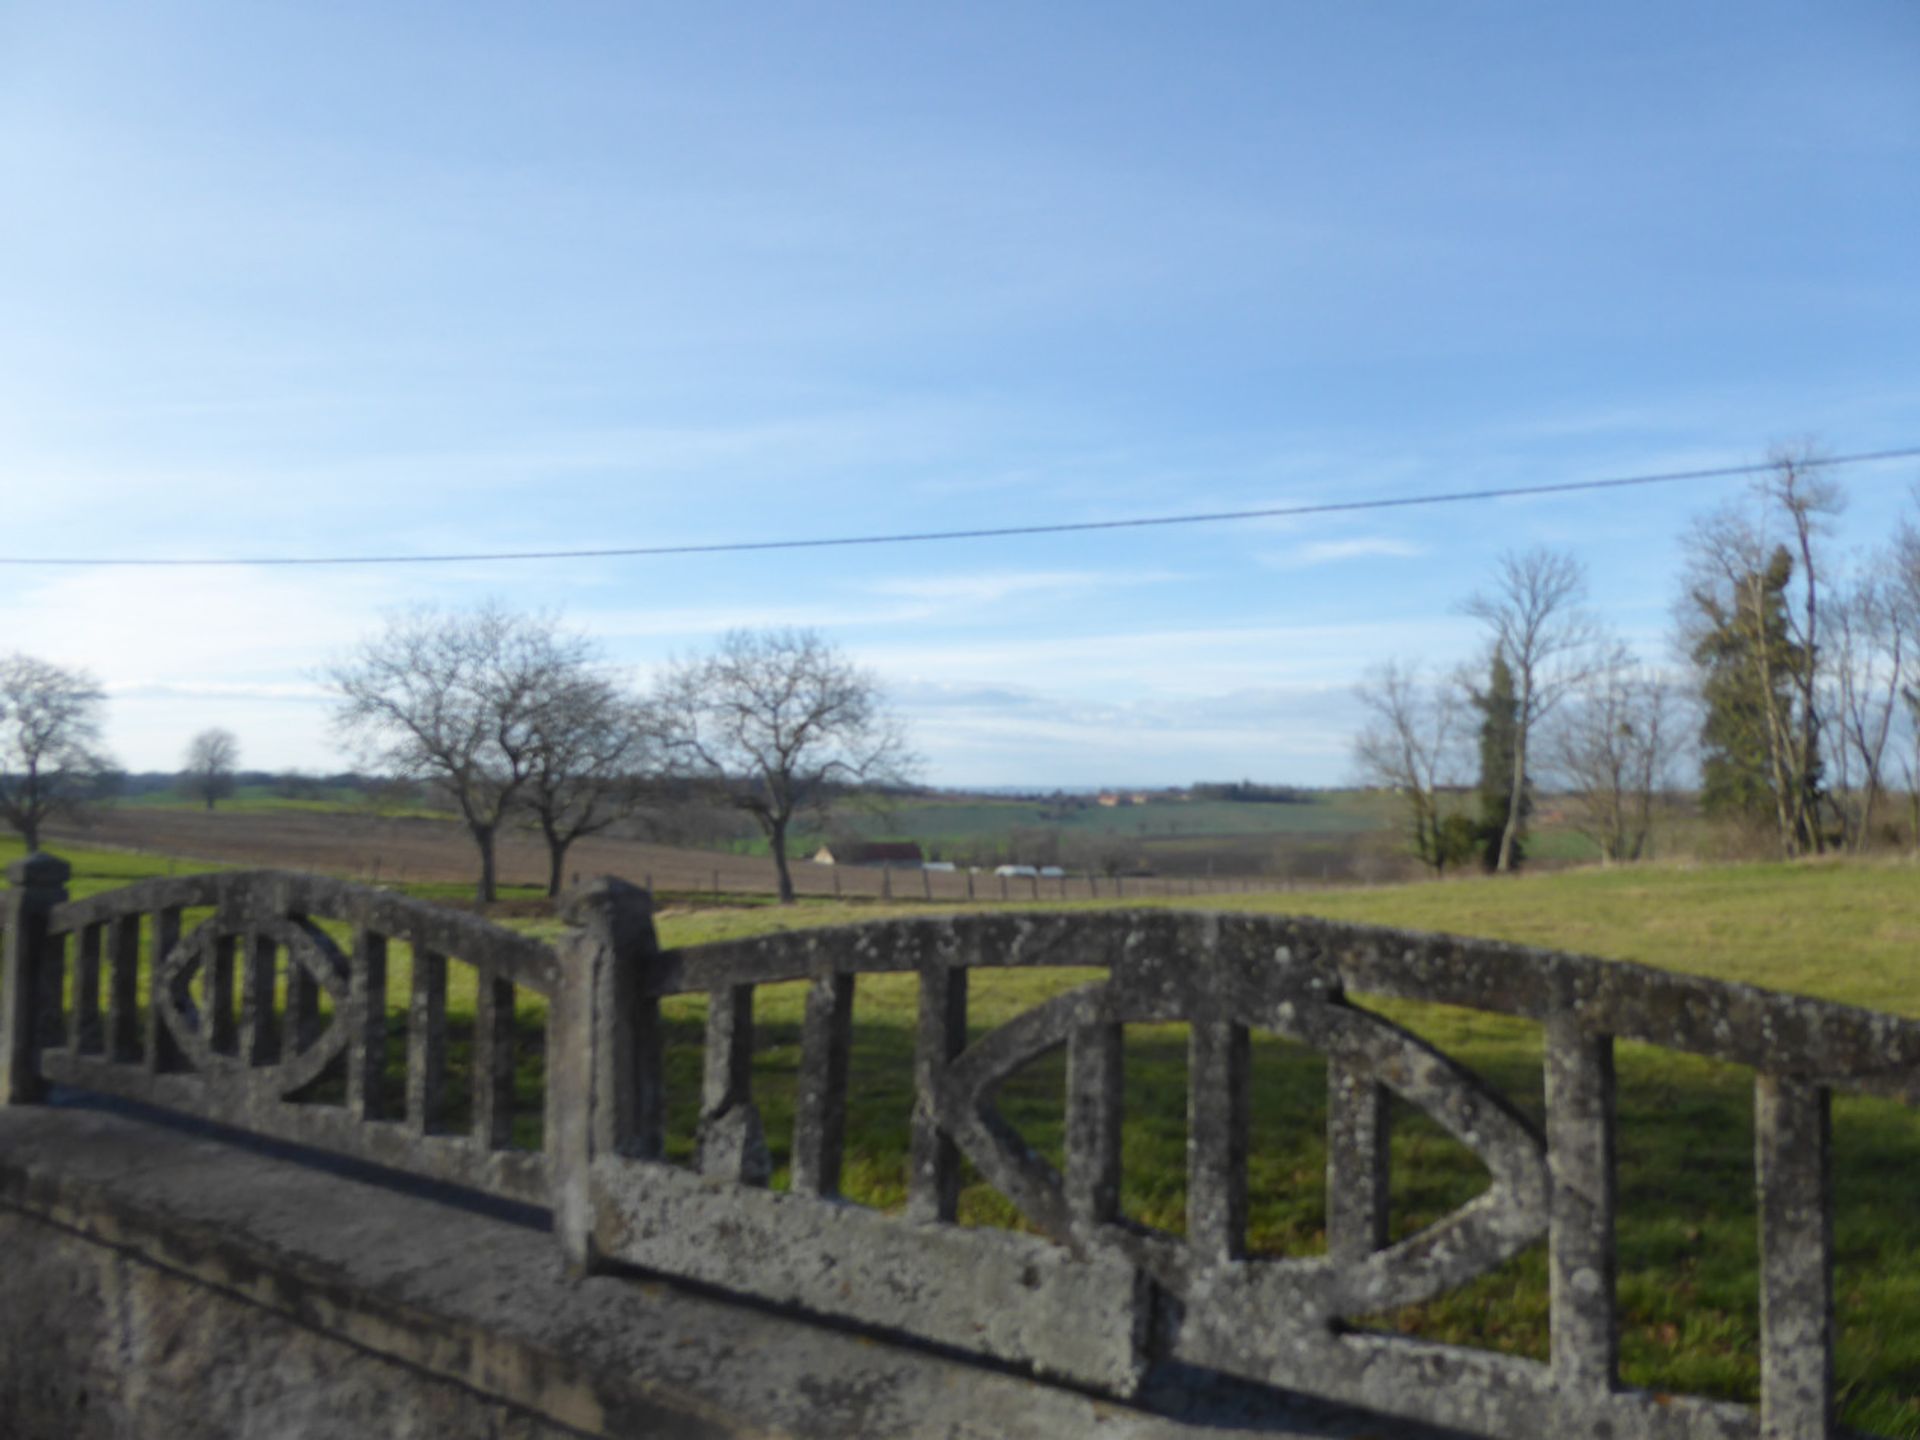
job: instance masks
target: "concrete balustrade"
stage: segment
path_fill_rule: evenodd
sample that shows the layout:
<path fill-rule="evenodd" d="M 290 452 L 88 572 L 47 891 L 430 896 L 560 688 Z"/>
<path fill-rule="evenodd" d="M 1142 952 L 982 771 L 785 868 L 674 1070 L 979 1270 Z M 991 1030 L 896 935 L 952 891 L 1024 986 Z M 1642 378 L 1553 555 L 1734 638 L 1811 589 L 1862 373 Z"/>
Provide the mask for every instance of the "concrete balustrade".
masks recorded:
<path fill-rule="evenodd" d="M 960 915 L 791 932 L 673 951 L 657 944 L 647 892 L 613 879 L 591 881 L 564 901 L 568 932 L 552 947 L 468 915 L 319 877 L 251 871 L 145 882 L 78 902 L 65 899 L 66 865 L 38 854 L 12 866 L 0 1007 L 0 1101 L 31 1105 L 57 1084 L 141 1101 L 551 1209 L 560 1251 L 577 1276 L 628 1265 L 1002 1361 L 1125 1398 L 1167 1361 L 1486 1436 L 1825 1437 L 1834 1433 L 1830 1094 L 1839 1089 L 1920 1101 L 1920 1025 L 1898 1017 L 1624 964 L 1486 942 L 1295 918 L 1170 911 Z M 1614 1046 L 1624 1039 L 1753 1067 L 1762 1291 L 1761 1406 L 1637 1392 L 1618 1380 Z M 1247 1254 L 1249 1043 L 1259 1031 L 1323 1052 L 1328 1076 L 1327 1254 L 1289 1259 Z M 888 1216 L 840 1201 L 851 1035 L 863 976 L 916 976 L 920 994 L 905 1213 Z M 1190 1026 L 1187 1233 L 1175 1237 L 1119 1214 L 1126 1024 Z M 1547 1363 L 1367 1331 L 1360 1318 L 1445 1294 L 1544 1242 L 1549 1263 L 1551 1346 Z M 1481 1077 L 1360 1002 L 1368 994 L 1460 1006 L 1537 1022 L 1543 1031 L 1545 1123 L 1538 1126 Z M 1389 1240 L 1389 1094 L 1418 1107 L 1487 1164 L 1490 1189 L 1414 1236 Z M 776 1193 L 752 1067 L 757 986 L 805 984 L 788 1190 Z M 668 1161 L 662 1001 L 695 994 L 708 1000 L 693 1162 Z M 1066 1054 L 1064 1168 L 1034 1152 L 998 1109 L 998 1086 L 1054 1049 Z M 968 1040 L 968 978 L 976 969 L 1085 966 L 1101 976 Z M 514 1147 L 517 992 L 545 997 L 547 1078 L 539 1150 Z M 1031 1233 L 963 1227 L 955 1219 L 963 1161 L 1016 1206 Z M 388 1094 L 388 980 L 399 946 L 410 952 L 403 1095 Z M 474 1012 L 463 1082 L 449 1066 L 448 991 L 455 967 L 472 971 Z"/>

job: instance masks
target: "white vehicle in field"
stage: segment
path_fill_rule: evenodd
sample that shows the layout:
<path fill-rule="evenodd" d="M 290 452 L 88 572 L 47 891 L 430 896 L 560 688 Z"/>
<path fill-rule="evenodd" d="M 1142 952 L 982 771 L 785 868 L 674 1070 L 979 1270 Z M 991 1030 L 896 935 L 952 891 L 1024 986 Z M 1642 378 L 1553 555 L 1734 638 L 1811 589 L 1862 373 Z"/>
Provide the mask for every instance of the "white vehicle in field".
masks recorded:
<path fill-rule="evenodd" d="M 1039 868 L 1037 873 L 1040 878 L 1064 878 L 1066 873 L 1062 867 L 1056 866 L 1044 866 Z"/>
<path fill-rule="evenodd" d="M 1000 877 L 1028 878 L 1037 877 L 1040 872 L 1034 866 L 1006 864 L 996 867 L 993 873 Z"/>

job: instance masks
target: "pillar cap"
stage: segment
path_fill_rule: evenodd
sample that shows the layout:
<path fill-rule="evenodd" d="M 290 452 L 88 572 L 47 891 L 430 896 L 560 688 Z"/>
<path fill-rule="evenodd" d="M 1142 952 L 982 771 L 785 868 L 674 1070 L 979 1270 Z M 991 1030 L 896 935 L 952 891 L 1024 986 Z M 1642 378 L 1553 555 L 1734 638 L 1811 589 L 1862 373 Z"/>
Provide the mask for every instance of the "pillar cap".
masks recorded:
<path fill-rule="evenodd" d="M 51 889 L 63 887 L 71 876 L 72 868 L 68 862 L 54 855 L 41 851 L 35 851 L 8 865 L 6 874 L 11 884 L 18 889 Z"/>

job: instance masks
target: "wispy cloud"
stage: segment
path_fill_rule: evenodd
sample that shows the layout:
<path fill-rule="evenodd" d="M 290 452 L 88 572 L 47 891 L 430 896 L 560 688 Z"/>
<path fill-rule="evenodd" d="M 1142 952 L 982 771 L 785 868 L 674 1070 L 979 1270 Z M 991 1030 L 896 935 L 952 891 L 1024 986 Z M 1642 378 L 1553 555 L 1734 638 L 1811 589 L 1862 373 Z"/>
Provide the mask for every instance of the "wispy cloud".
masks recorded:
<path fill-rule="evenodd" d="M 1283 552 L 1265 554 L 1259 557 L 1262 564 L 1272 569 L 1298 569 L 1362 559 L 1387 558 L 1417 558 L 1429 553 L 1427 548 L 1412 541 L 1386 536 L 1371 536 L 1304 544 Z"/>
<path fill-rule="evenodd" d="M 998 571 L 912 577 L 890 577 L 870 582 L 864 587 L 874 593 L 935 602 L 985 605 L 1020 596 L 1092 590 L 1178 580 L 1183 577 L 1173 572 L 1027 571 Z"/>

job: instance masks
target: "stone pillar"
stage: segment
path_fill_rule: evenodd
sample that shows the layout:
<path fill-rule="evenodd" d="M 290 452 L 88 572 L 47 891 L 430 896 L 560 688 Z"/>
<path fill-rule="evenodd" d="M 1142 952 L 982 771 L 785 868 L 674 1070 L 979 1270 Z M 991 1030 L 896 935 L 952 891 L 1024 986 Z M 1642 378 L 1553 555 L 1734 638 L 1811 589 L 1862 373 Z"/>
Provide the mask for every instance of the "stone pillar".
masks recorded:
<path fill-rule="evenodd" d="M 552 1141 L 554 1228 L 570 1269 L 585 1274 L 596 1268 L 591 1169 L 596 1156 L 620 1154 L 649 1160 L 660 1156 L 664 1138 L 663 1072 L 658 997 L 648 993 L 647 977 L 658 956 L 649 893 L 615 877 L 597 877 L 569 894 L 561 903 L 560 916 L 572 928 L 556 947 L 561 971 L 553 1006 L 552 1050 L 549 1056 L 547 1129 Z"/>
<path fill-rule="evenodd" d="M 71 865 L 53 855 L 35 851 L 10 865 L 7 874 L 12 887 L 6 899 L 5 968 L 0 983 L 0 1104 L 35 1103 L 45 1092 L 38 1065 L 39 1023 L 47 948 L 48 917 L 53 908 L 67 899 Z"/>
<path fill-rule="evenodd" d="M 1546 1022 L 1544 1066 L 1548 1163 L 1552 1186 L 1549 1235 L 1550 1337 L 1552 1375 L 1567 1419 L 1586 1412 L 1617 1387 L 1618 1354 L 1616 1216 L 1615 1076 L 1613 1038 L 1584 1029 L 1572 996 L 1558 996 Z"/>
<path fill-rule="evenodd" d="M 1833 1261 L 1830 1092 L 1808 1079 L 1762 1073 L 1756 1076 L 1756 1165 L 1760 1230 L 1761 1440 L 1828 1440 L 1835 1432 Z"/>

